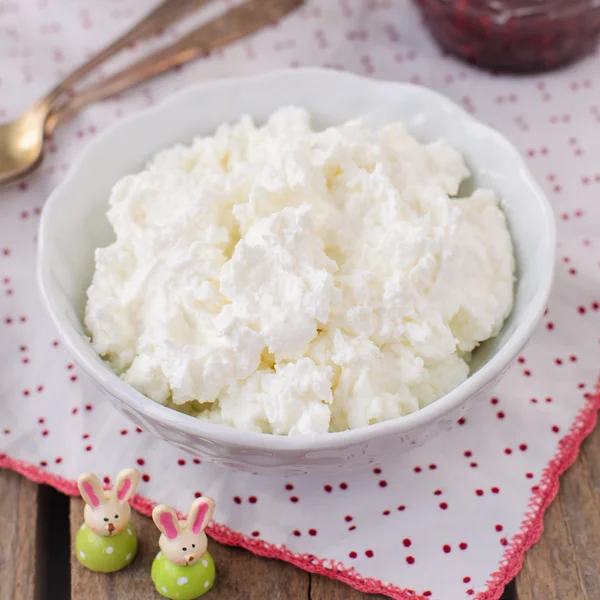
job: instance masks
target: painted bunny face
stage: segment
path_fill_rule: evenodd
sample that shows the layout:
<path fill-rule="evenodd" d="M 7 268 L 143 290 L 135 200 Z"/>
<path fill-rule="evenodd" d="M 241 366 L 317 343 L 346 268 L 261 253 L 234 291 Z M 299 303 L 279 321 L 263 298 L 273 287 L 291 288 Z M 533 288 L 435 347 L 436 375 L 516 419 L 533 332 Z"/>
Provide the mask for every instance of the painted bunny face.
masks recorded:
<path fill-rule="evenodd" d="M 104 491 L 101 482 L 94 473 L 83 473 L 78 480 L 78 486 L 86 505 L 84 511 L 84 519 L 87 526 L 95 533 L 101 536 L 112 536 L 122 532 L 129 522 L 131 513 L 129 502 L 134 493 L 139 481 L 140 475 L 137 470 L 129 468 L 121 471 L 117 476 L 115 485 L 112 490 Z"/>
<path fill-rule="evenodd" d="M 191 504 L 187 520 L 179 521 L 175 512 L 171 507 L 164 505 L 159 505 L 154 508 L 152 516 L 155 523 L 162 534 L 159 539 L 159 547 L 167 559 L 174 564 L 183 566 L 190 565 L 198 561 L 205 554 L 207 547 L 207 539 L 204 530 L 211 519 L 214 511 L 215 503 L 210 497 L 200 497 Z"/>

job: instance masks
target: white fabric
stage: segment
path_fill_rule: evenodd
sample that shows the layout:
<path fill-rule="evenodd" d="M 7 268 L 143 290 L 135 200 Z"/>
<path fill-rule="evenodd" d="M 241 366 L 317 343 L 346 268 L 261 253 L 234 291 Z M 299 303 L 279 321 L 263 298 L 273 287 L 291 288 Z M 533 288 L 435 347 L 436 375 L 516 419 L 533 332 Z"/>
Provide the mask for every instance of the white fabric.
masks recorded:
<path fill-rule="evenodd" d="M 599 58 L 595 56 L 557 73 L 518 78 L 493 76 L 440 55 L 408 0 L 313 2 L 278 26 L 108 102 L 88 108 L 70 124 L 58 128 L 41 169 L 24 183 L 0 191 L 0 451 L 70 480 L 88 468 L 111 478 L 125 465 L 137 466 L 145 476 L 138 493 L 151 500 L 170 503 L 183 512 L 199 490 L 217 499 L 216 521 L 248 537 L 341 563 L 362 577 L 392 583 L 388 595 L 404 598 L 403 587 L 440 600 L 498 598 L 503 578 L 487 583 L 511 552 L 536 484 L 595 386 L 600 355 L 600 233 L 600 169 L 597 158 L 600 148 Z M 82 380 L 61 346 L 39 300 L 34 275 L 36 227 L 43 202 L 87 142 L 113 121 L 154 103 L 192 82 L 298 65 L 331 65 L 380 78 L 420 82 L 443 92 L 507 135 L 523 152 L 556 209 L 559 237 L 556 282 L 546 317 L 520 359 L 494 393 L 497 403 L 484 403 L 468 416 L 465 423 L 401 460 L 391 456 L 373 472 L 284 480 L 240 474 L 194 463 L 185 453 L 145 433 L 140 433 Z M 15 116 L 82 60 L 142 15 L 147 3 L 125 0 L 120 2 L 7 0 L 0 3 L 0 120 Z M 171 31 L 126 53 L 128 60 L 176 36 Z M 543 502 L 547 481 L 536 492 Z"/>

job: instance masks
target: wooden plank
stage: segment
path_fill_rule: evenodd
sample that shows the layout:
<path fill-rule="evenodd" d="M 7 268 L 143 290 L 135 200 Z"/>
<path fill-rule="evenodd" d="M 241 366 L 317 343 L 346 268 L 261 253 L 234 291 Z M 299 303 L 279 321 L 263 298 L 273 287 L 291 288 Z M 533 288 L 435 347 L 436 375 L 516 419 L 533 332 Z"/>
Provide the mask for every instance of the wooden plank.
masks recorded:
<path fill-rule="evenodd" d="M 39 571 L 35 568 L 38 564 L 39 532 L 38 507 L 39 486 L 9 470 L 0 469 L 0 530 L 2 538 L 0 545 L 0 600 L 33 600 L 40 597 L 40 584 Z"/>
<path fill-rule="evenodd" d="M 308 599 L 309 575 L 289 564 L 259 557 L 241 549 L 229 547 L 210 541 L 209 548 L 217 567 L 217 580 L 210 594 L 211 600 L 277 600 Z M 157 597 L 150 576 L 151 563 L 158 551 L 158 531 L 151 520 L 132 511 L 132 522 L 137 532 L 139 544 L 138 554 L 132 565 L 122 571 L 108 575 L 93 573 L 82 566 L 71 551 L 71 597 L 75 600 L 90 598 L 97 600 L 144 600 Z M 71 529 L 71 544 L 73 548 L 76 533 L 83 520 L 83 501 L 79 498 L 72 498 L 70 511 Z"/>
<path fill-rule="evenodd" d="M 325 576 L 315 574 L 311 574 L 311 583 L 309 600 L 385 600 L 384 596 L 378 595 L 366 594 L 348 586 L 337 580 L 332 579 Z"/>
<path fill-rule="evenodd" d="M 600 432 L 598 427 L 584 444 L 582 451 L 573 466 L 563 475 L 559 494 L 547 512 L 544 520 L 545 530 L 540 542 L 526 554 L 522 572 L 516 578 L 516 595 L 518 600 L 594 600 L 600 597 L 600 573 L 598 569 L 600 562 L 600 505 L 598 494 L 600 483 Z"/>

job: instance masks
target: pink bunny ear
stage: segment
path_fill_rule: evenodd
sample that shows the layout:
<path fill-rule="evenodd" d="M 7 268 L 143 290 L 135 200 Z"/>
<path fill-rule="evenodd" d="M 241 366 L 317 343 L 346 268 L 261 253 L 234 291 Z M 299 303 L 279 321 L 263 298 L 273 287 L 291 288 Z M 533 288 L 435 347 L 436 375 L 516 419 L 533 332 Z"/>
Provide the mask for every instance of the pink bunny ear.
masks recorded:
<path fill-rule="evenodd" d="M 140 473 L 135 469 L 131 468 L 127 468 L 120 471 L 117 476 L 114 491 L 116 493 L 118 501 L 122 503 L 128 502 L 133 495 L 140 479 Z"/>
<path fill-rule="evenodd" d="M 194 534 L 198 534 L 203 531 L 212 518 L 215 506 L 215 501 L 208 497 L 200 497 L 193 502 L 190 508 L 187 521 L 187 526 Z"/>
<path fill-rule="evenodd" d="M 170 507 L 166 505 L 158 505 L 153 509 L 152 517 L 158 529 L 168 538 L 172 540 L 178 536 L 180 532 L 179 524 L 177 516 L 174 510 Z"/>
<path fill-rule="evenodd" d="M 88 472 L 80 475 L 78 479 L 78 487 L 82 496 L 82 497 L 87 504 L 94 508 L 98 507 L 100 504 L 104 504 L 106 500 L 101 482 L 97 476 L 93 473 Z"/>

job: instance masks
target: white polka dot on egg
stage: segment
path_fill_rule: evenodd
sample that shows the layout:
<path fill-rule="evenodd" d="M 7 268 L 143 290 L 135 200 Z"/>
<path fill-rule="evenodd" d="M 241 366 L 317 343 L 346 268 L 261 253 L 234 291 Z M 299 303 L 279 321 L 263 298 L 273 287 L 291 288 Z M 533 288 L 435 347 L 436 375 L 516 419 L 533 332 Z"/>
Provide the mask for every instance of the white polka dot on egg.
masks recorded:
<path fill-rule="evenodd" d="M 177 585 L 180 586 L 182 586 L 188 583 L 188 578 L 186 577 L 179 577 L 177 581 Z"/>

